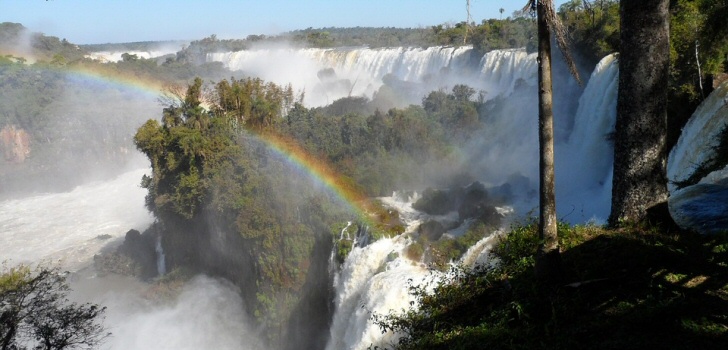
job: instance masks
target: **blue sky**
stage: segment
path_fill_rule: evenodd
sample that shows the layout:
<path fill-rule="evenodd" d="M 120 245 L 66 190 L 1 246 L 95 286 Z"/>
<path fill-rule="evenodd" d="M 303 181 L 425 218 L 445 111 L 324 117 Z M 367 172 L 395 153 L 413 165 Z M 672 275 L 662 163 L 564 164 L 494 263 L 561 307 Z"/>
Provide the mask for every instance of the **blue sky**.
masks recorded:
<path fill-rule="evenodd" d="M 220 38 L 243 38 L 250 34 L 274 34 L 295 29 L 356 26 L 395 27 L 416 27 L 458 22 L 466 19 L 465 0 L 287 0 L 227 0 L 217 1 L 183 0 L 0 0 L 0 22 L 8 21 L 21 23 L 33 31 L 64 38 L 78 44 L 166 40 L 200 39 L 215 33 Z M 471 14 L 476 23 L 486 18 L 500 18 L 499 8 L 504 8 L 504 18 L 524 6 L 527 0 L 471 0 Z M 557 7 L 566 0 L 556 0 Z"/>

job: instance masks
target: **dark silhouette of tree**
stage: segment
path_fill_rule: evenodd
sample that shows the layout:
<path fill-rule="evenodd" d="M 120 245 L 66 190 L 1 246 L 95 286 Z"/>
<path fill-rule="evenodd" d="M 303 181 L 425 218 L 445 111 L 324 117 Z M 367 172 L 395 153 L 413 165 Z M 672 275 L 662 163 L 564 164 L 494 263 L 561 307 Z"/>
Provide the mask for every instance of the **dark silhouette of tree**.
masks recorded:
<path fill-rule="evenodd" d="M 0 348 L 4 350 L 11 349 L 89 349 L 97 346 L 111 333 L 106 333 L 101 323 L 106 308 L 91 304 L 78 304 L 69 302 L 66 296 L 69 290 L 65 275 L 59 269 L 40 266 L 35 269 L 22 265 L 14 268 L 4 268 L 0 277 Z"/>
<path fill-rule="evenodd" d="M 612 197 L 612 207 L 609 221 L 610 225 L 615 226 L 623 222 L 636 222 L 646 219 L 648 209 L 665 202 L 668 196 L 666 172 L 667 105 L 670 53 L 669 30 L 669 0 L 645 0 L 643 1 L 620 1 L 621 28 L 620 41 L 620 69 L 615 138 L 614 175 Z"/>

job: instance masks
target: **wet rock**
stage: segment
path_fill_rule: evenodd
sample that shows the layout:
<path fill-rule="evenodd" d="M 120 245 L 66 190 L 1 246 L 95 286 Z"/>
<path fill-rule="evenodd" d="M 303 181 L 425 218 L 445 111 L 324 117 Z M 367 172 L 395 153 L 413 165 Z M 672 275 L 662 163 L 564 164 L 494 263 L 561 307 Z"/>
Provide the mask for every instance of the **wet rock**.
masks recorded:
<path fill-rule="evenodd" d="M 455 210 L 456 206 L 455 200 L 449 191 L 429 188 L 427 188 L 423 193 L 421 198 L 412 205 L 414 209 L 424 212 L 431 215 L 443 215 L 451 211 Z"/>
<path fill-rule="evenodd" d="M 458 210 L 460 220 L 464 220 L 468 218 L 477 217 L 486 210 L 487 207 L 493 207 L 488 202 L 488 193 L 482 183 L 478 182 L 475 182 L 465 188 Z"/>
<path fill-rule="evenodd" d="M 672 194 L 669 200 L 669 208 L 671 216 L 680 227 L 705 234 L 711 234 L 728 231 L 728 183 L 702 183 L 679 190 Z"/>
<path fill-rule="evenodd" d="M 127 232 L 123 243 L 115 251 L 94 255 L 94 264 L 97 270 L 101 273 L 114 273 L 129 276 L 134 276 L 143 279 L 149 279 L 157 276 L 156 256 L 155 247 L 154 234 L 152 230 L 148 230 L 143 234 L 136 230 L 131 229 Z"/>
<path fill-rule="evenodd" d="M 422 224 L 418 228 L 418 232 L 420 236 L 430 241 L 435 241 L 439 240 L 446 231 L 446 229 L 441 223 L 434 220 L 430 220 Z"/>
<path fill-rule="evenodd" d="M 6 161 L 17 163 L 23 163 L 30 153 L 30 136 L 24 129 L 16 127 L 12 125 L 5 125 L 0 131 L 0 150 L 3 154 Z"/>

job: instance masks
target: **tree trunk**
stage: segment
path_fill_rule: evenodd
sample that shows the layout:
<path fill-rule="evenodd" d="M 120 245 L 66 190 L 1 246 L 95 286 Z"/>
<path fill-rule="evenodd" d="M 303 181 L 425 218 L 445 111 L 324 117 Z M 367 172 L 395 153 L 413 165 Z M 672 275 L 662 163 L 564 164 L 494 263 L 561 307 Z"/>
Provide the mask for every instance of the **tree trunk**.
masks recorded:
<path fill-rule="evenodd" d="M 669 0 L 622 0 L 620 4 L 621 30 L 620 43 L 620 69 L 615 140 L 614 170 L 612 200 L 612 208 L 609 220 L 610 225 L 616 226 L 623 222 L 638 222 L 647 218 L 647 210 L 666 201 L 668 196 L 666 175 L 667 93 L 669 66 Z"/>
<path fill-rule="evenodd" d="M 553 121 L 552 98 L 551 55 L 551 38 L 549 26 L 545 14 L 544 6 L 552 6 L 551 0 L 538 0 L 537 6 L 538 16 L 538 43 L 539 99 L 539 137 L 540 159 L 539 166 L 540 174 L 540 182 L 539 237 L 542 243 L 539 247 L 536 265 L 536 272 L 539 278 L 550 280 L 558 274 L 559 257 L 559 245 L 558 241 L 555 198 L 554 171 Z"/>

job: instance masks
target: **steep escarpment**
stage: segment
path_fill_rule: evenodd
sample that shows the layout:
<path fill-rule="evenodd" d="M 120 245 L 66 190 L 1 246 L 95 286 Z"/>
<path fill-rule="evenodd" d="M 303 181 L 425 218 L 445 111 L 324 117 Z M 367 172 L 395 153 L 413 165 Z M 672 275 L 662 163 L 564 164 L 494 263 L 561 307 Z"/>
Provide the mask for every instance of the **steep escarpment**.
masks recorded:
<path fill-rule="evenodd" d="M 405 231 L 396 213 L 366 199 L 399 188 L 407 181 L 414 183 L 444 176 L 435 164 L 455 163 L 448 139 L 468 139 L 463 136 L 479 129 L 477 111 L 480 102 L 470 100 L 475 91 L 462 85 L 451 93 L 437 92 L 427 98 L 429 105 L 424 108 L 414 106 L 404 110 L 391 110 L 387 114 L 331 116 L 321 109 L 310 110 L 296 103 L 292 90 L 256 79 L 225 80 L 207 88 L 198 78 L 180 99 L 165 108 L 161 121 L 149 120 L 137 132 L 134 143 L 151 161 L 153 175 L 142 178 L 142 184 L 149 192 L 145 202 L 158 220 L 167 269 L 190 269 L 224 277 L 240 287 L 246 309 L 257 320 L 270 347 L 279 348 L 293 344 L 307 348 L 322 348 L 327 340 L 333 305 L 333 276 L 329 270 L 334 241 L 347 221 L 355 222 L 363 236 L 374 238 L 396 235 Z M 462 207 L 472 211 L 482 207 L 482 191 Z M 345 258 L 347 248 L 337 247 Z M 449 126 L 465 126 L 446 131 Z"/>
<path fill-rule="evenodd" d="M 161 124 L 152 119 L 139 129 L 135 137 L 136 146 L 151 159 L 153 174 L 141 181 L 148 190 L 147 207 L 158 217 L 167 269 L 191 269 L 223 277 L 235 283 L 240 289 L 245 305 L 261 326 L 270 346 L 277 348 L 290 336 L 288 329 L 301 329 L 309 335 L 307 346 L 320 347 L 321 337 L 316 337 L 314 332 L 327 329 L 324 325 L 293 317 L 310 299 L 329 300 L 315 296 L 332 285 L 326 270 L 329 255 L 320 253 L 331 249 L 330 223 L 357 216 L 342 205 L 342 200 L 321 189 L 323 185 L 311 176 L 290 176 L 297 170 L 294 164 L 264 140 L 264 134 L 274 131 L 267 125 L 289 107 L 292 95 L 279 87 L 256 80 L 222 82 L 216 86 L 217 99 L 209 102 L 210 111 L 202 108 L 202 81 L 198 79 L 190 86 L 184 99 L 165 109 Z M 235 110 L 231 101 L 246 103 Z"/>

